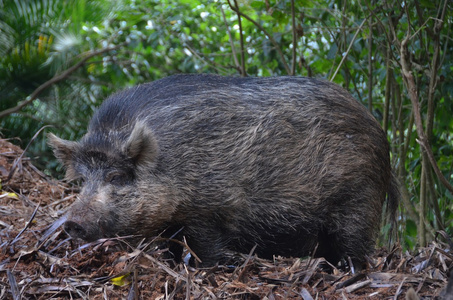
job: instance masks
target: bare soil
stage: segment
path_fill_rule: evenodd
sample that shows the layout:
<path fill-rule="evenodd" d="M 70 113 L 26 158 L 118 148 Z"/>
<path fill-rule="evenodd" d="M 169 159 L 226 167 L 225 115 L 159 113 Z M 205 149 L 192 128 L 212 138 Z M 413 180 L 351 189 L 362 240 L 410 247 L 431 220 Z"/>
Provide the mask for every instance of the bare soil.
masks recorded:
<path fill-rule="evenodd" d="M 221 265 L 207 269 L 195 269 L 182 263 L 177 264 L 165 259 L 162 253 L 166 250 L 156 248 L 153 243 L 144 242 L 138 245 L 130 245 L 125 238 L 107 239 L 84 245 L 78 244 L 69 238 L 61 226 L 66 211 L 77 196 L 77 188 L 46 176 L 34 167 L 22 150 L 4 139 L 0 139 L 0 299 L 247 299 L 453 299 L 453 279 L 448 285 L 448 274 L 453 265 L 453 257 L 449 238 L 444 232 L 439 232 L 439 239 L 428 247 L 419 249 L 413 253 L 403 252 L 397 244 L 391 249 L 378 249 L 368 261 L 368 268 L 357 273 L 347 268 L 326 267 L 324 259 L 275 257 L 273 261 L 261 259 L 252 254 L 234 254 L 234 265 Z"/>

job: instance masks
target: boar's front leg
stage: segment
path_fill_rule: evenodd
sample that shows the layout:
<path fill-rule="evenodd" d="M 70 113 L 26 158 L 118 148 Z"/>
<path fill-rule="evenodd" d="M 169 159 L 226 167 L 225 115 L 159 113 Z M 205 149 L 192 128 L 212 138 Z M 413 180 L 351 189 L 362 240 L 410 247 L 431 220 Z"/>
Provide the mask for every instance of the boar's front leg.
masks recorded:
<path fill-rule="evenodd" d="M 184 234 L 186 238 L 188 245 L 201 261 L 196 260 L 193 254 L 190 260 L 190 265 L 197 267 L 207 267 L 215 265 L 215 264 L 224 262 L 226 258 L 226 248 L 227 240 L 220 232 L 208 227 L 209 225 L 204 224 L 190 227 L 186 229 Z"/>

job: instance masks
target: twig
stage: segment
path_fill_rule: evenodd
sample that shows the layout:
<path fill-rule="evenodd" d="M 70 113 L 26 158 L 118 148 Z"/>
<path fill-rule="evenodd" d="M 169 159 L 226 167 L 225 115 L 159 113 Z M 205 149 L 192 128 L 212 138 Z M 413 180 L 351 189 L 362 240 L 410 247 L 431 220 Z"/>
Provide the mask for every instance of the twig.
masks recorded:
<path fill-rule="evenodd" d="M 252 256 L 256 249 L 257 245 L 256 243 L 253 248 L 250 251 L 246 259 L 242 265 L 239 269 L 241 269 L 241 271 L 237 278 L 237 280 L 241 282 L 245 282 L 244 279 L 245 275 L 249 268 L 249 266 L 248 264 L 252 257 Z"/>
<path fill-rule="evenodd" d="M 287 73 L 287 74 L 291 74 L 291 70 L 288 65 L 285 59 L 285 57 L 281 49 L 278 44 L 270 33 L 266 30 L 257 22 L 250 17 L 241 12 L 231 5 L 230 0 L 228 0 L 228 3 L 231 9 L 245 18 L 255 25 L 256 27 L 266 35 L 274 46 L 280 57 L 282 63 Z"/>
<path fill-rule="evenodd" d="M 407 278 L 408 277 L 404 277 L 400 284 L 399 285 L 396 292 L 394 298 L 392 299 L 397 300 L 398 296 L 401 292 L 401 289 Z"/>
<path fill-rule="evenodd" d="M 295 9 L 294 0 L 291 0 L 291 12 L 292 24 L 293 42 L 292 57 L 291 74 L 289 75 L 295 76 L 296 62 L 297 36 L 296 26 L 295 17 Z"/>
<path fill-rule="evenodd" d="M 126 42 L 120 44 L 113 47 L 105 48 L 100 50 L 90 51 L 82 55 L 86 56 L 80 61 L 68 69 L 59 74 L 55 75 L 55 76 L 38 87 L 31 95 L 27 97 L 25 101 L 22 102 L 16 106 L 5 110 L 0 113 L 0 118 L 7 116 L 18 111 L 35 100 L 39 95 L 43 91 L 54 84 L 67 78 L 70 74 L 74 72 L 78 69 L 84 64 L 85 64 L 88 59 L 97 55 L 110 51 L 115 50 L 127 44 Z"/>
<path fill-rule="evenodd" d="M 63 216 L 59 218 L 59 219 L 52 223 L 50 227 L 46 230 L 42 236 L 38 241 L 35 247 L 35 248 L 39 250 L 53 233 L 62 225 L 67 221 L 67 215 L 63 215 Z"/>
<path fill-rule="evenodd" d="M 213 61 L 209 60 L 209 59 L 202 56 L 193 49 L 189 44 L 190 43 L 185 42 L 184 45 L 189 51 L 190 52 L 199 59 L 209 65 L 220 73 L 223 73 L 228 74 L 228 73 L 227 69 L 224 68 L 218 64 L 217 64 Z M 238 69 L 240 67 L 235 67 L 235 69 Z"/>
<path fill-rule="evenodd" d="M 366 274 L 364 273 L 359 273 L 348 279 L 343 282 L 340 282 L 336 287 L 336 289 L 340 289 L 345 288 L 352 285 L 361 280 L 366 278 Z"/>
<path fill-rule="evenodd" d="M 370 31 L 368 39 L 368 108 L 370 112 L 371 114 L 373 110 L 373 79 L 373 27 L 373 23 L 371 17 L 369 20 L 369 29 Z"/>
<path fill-rule="evenodd" d="M 40 207 L 40 203 L 38 203 L 35 208 L 35 209 L 32 214 L 29 220 L 26 224 L 24 228 L 18 233 L 14 239 L 9 245 L 13 245 L 15 243 L 19 240 L 19 238 L 32 223 L 32 222 L 35 217 L 39 207 Z"/>
<path fill-rule="evenodd" d="M 184 239 L 184 242 L 177 239 L 157 237 L 158 238 L 153 239 L 153 241 L 160 241 L 176 243 L 182 246 L 187 249 L 191 256 L 200 263 L 202 263 L 202 261 L 196 254 L 188 245 L 186 241 Z"/>
<path fill-rule="evenodd" d="M 5 182 L 7 182 L 11 179 L 15 172 L 15 170 L 20 163 L 24 155 L 28 149 L 31 144 L 36 138 L 45 128 L 52 127 L 54 127 L 50 125 L 48 125 L 41 127 L 34 135 L 30 141 L 22 152 L 20 156 L 19 157 L 15 159 L 13 166 L 12 166 L 7 178 L 3 181 Z"/>
<path fill-rule="evenodd" d="M 345 288 L 344 289 L 345 292 L 350 293 L 351 293 L 357 290 L 367 286 L 371 284 L 372 282 L 372 280 L 370 279 L 354 284 Z"/>
<path fill-rule="evenodd" d="M 245 67 L 245 58 L 244 39 L 243 35 L 242 24 L 241 15 L 239 11 L 239 7 L 237 1 L 238 0 L 234 0 L 236 11 L 238 18 L 238 22 L 240 37 L 240 42 L 241 52 L 240 50 L 241 58 L 241 69 L 240 67 L 241 76 L 243 77 L 247 76 L 247 75 Z"/>
<path fill-rule="evenodd" d="M 333 81 L 347 57 L 357 36 L 358 34 L 361 30 L 366 21 L 368 20 L 369 16 L 362 21 L 362 22 L 359 27 L 356 31 L 355 34 L 352 39 L 346 52 L 343 56 L 335 72 L 331 78 L 330 79 L 331 83 Z"/>
<path fill-rule="evenodd" d="M 236 51 L 230 29 L 226 20 L 225 12 L 224 12 L 222 4 L 219 4 L 222 15 L 223 20 L 226 28 L 227 34 L 228 34 L 231 48 L 234 62 L 237 69 L 240 70 L 240 65 L 238 59 L 237 61 Z"/>
<path fill-rule="evenodd" d="M 453 194 L 453 188 L 451 184 L 446 180 L 439 168 L 432 152 L 432 150 L 427 140 L 427 138 L 423 129 L 423 125 L 420 112 L 420 106 L 416 89 L 414 78 L 409 68 L 409 63 L 407 57 L 407 49 L 410 36 L 409 31 L 408 33 L 401 43 L 400 54 L 401 52 L 401 59 L 402 73 L 410 98 L 412 104 L 415 121 L 416 128 L 419 138 L 417 141 L 422 147 L 425 151 L 432 166 L 438 178 L 447 189 Z"/>
<path fill-rule="evenodd" d="M 182 281 L 186 282 L 187 280 L 187 278 L 176 272 L 167 266 L 163 263 L 148 254 L 143 252 L 144 257 L 149 260 L 156 264 L 164 271 L 168 274 L 176 279 L 182 280 Z"/>
<path fill-rule="evenodd" d="M 14 276 L 10 270 L 8 268 L 7 270 L 7 274 L 8 280 L 10 284 L 12 296 L 14 300 L 22 299 L 21 298 L 20 291 Z"/>
<path fill-rule="evenodd" d="M 312 296 L 310 294 L 306 288 L 302 288 L 301 292 L 299 294 L 302 298 L 304 300 L 314 300 Z"/>

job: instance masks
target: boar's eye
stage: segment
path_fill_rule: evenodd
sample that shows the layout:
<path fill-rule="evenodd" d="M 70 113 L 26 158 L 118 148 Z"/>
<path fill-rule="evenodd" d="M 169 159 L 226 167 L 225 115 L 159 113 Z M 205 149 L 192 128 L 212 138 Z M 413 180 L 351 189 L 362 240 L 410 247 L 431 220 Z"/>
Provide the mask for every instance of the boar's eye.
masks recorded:
<path fill-rule="evenodd" d="M 117 186 L 126 184 L 129 180 L 130 179 L 128 175 L 124 173 L 118 172 L 113 172 L 115 173 L 108 174 L 106 178 L 106 182 L 111 183 L 109 184 L 117 185 Z"/>

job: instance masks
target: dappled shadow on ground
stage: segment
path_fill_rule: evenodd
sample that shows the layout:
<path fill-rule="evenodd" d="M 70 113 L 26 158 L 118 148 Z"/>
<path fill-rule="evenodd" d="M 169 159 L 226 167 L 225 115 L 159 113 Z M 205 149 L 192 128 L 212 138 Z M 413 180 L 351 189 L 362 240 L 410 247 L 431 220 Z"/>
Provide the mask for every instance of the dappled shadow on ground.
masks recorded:
<path fill-rule="evenodd" d="M 205 269 L 195 269 L 184 264 L 176 264 L 164 258 L 164 250 L 144 241 L 138 245 L 130 245 L 124 238 L 106 239 L 82 245 L 70 239 L 61 227 L 67 209 L 77 196 L 77 189 L 65 183 L 47 177 L 34 167 L 28 158 L 22 155 L 22 150 L 5 140 L 0 139 L 0 228 L 0 299 L 70 299 L 74 298 L 91 299 L 338 299 L 422 299 L 453 299 L 447 292 L 447 275 L 453 264 L 450 246 L 439 241 L 426 248 L 419 249 L 413 254 L 403 253 L 398 246 L 389 251 L 380 248 L 368 261 L 368 269 L 353 273 L 349 268 L 339 269 L 331 266 L 327 273 L 325 260 L 308 258 L 304 259 L 276 257 L 273 261 L 260 259 L 253 255 L 234 255 L 232 259 L 233 265 L 221 266 Z"/>

